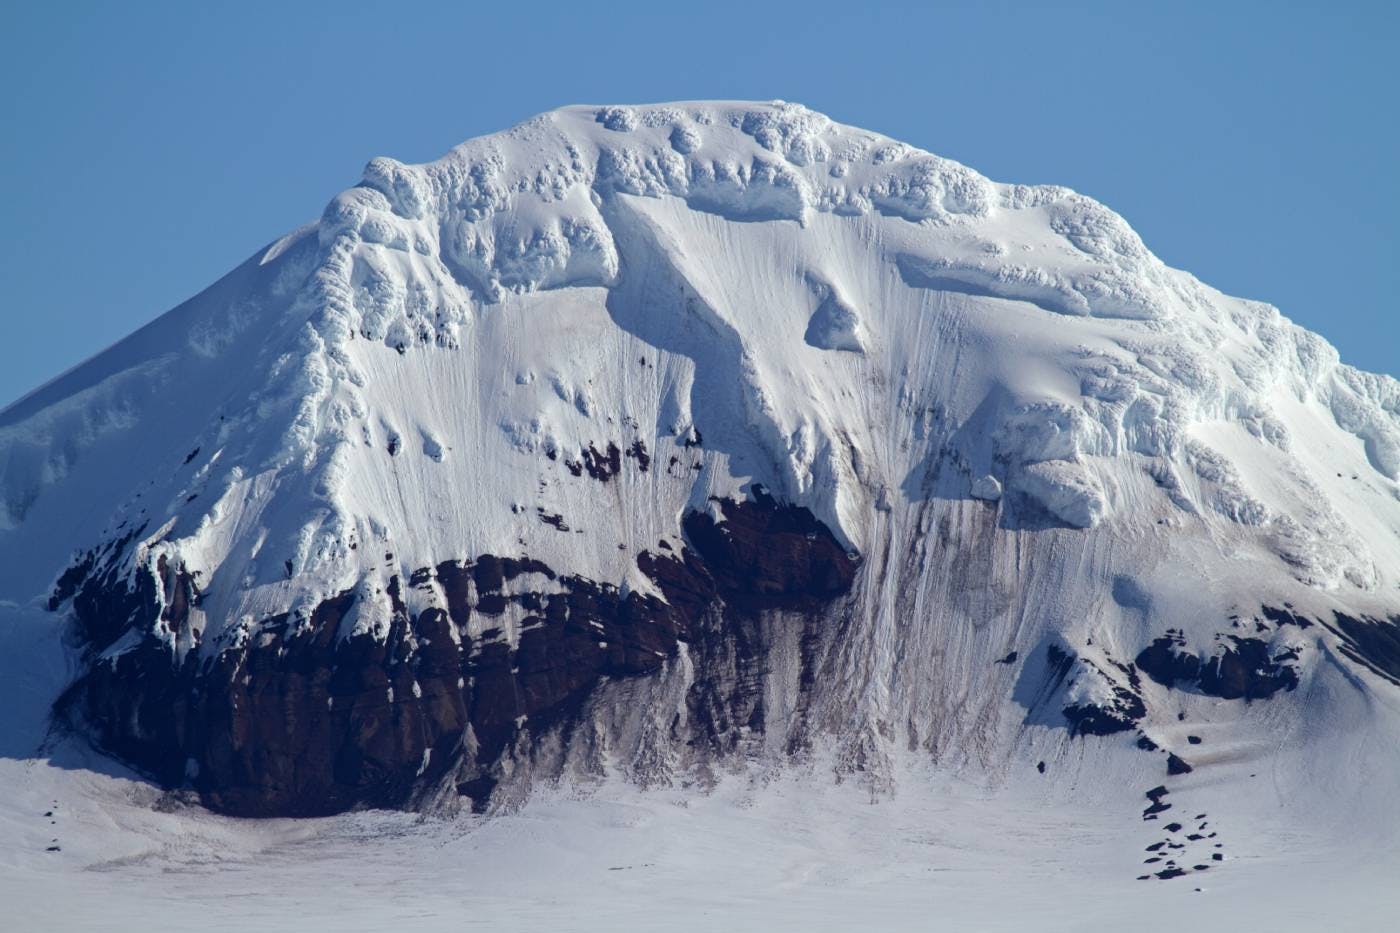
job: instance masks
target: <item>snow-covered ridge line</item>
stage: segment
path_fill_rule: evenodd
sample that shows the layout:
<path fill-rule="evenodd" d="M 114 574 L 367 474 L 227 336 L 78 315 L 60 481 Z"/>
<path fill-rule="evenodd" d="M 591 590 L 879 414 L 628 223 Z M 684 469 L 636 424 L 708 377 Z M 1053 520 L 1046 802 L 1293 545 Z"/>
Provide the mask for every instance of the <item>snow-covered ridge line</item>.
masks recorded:
<path fill-rule="evenodd" d="M 1035 273 L 994 249 L 960 260 L 944 259 L 944 275 L 979 286 L 1002 281 L 1061 295 L 1064 312 L 1155 319 L 1170 315 L 1170 305 L 1132 282 L 1131 277 L 1161 273 L 1161 266 L 1122 219 L 1096 202 L 1056 186 L 997 185 L 962 165 L 878 135 L 846 127 L 796 104 L 696 104 L 653 107 L 572 107 L 542 115 L 502 134 L 465 143 L 439 161 L 416 167 L 379 157 L 369 162 L 361 185 L 384 196 L 382 201 L 351 189 L 331 204 L 322 220 L 323 239 L 354 230 L 362 240 L 405 251 L 431 253 L 434 239 L 451 271 L 462 275 L 480 300 L 494 300 L 502 290 L 524 291 L 570 284 L 611 285 L 617 273 L 617 254 L 595 209 L 597 198 L 618 193 L 650 197 L 679 196 L 693 208 L 740 220 L 791 220 L 804 224 L 813 211 L 856 217 L 876 213 L 940 225 L 975 223 L 1000 211 L 1041 211 L 1050 228 L 1082 253 L 1084 262 L 1071 278 L 1035 282 Z M 428 230 L 405 222 L 426 221 Z"/>

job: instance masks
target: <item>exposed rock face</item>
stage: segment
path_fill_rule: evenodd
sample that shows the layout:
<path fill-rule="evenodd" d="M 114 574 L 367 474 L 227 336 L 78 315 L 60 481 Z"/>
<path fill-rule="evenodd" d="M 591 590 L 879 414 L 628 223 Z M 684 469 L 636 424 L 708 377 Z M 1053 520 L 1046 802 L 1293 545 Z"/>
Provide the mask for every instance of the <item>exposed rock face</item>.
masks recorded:
<path fill-rule="evenodd" d="M 1185 642 L 1179 632 L 1169 632 L 1141 652 L 1136 659 L 1136 666 L 1158 683 L 1180 689 L 1193 689 L 1210 696 L 1226 699 L 1264 699 L 1281 690 L 1293 690 L 1298 684 L 1297 673 L 1292 663 L 1297 661 L 1297 652 L 1287 649 L 1271 653 L 1268 644 L 1260 639 L 1227 636 L 1212 656 L 1204 658 L 1180 649 Z"/>
<path fill-rule="evenodd" d="M 1131 664 L 1117 661 L 1103 652 L 1097 657 L 1079 652 L 1067 644 L 1054 642 L 1045 647 L 1044 663 L 1026 667 L 1017 696 L 1027 708 L 1027 721 L 1055 722 L 1058 714 L 1072 736 L 1106 736 L 1137 729 L 1148 719 L 1149 707 L 1140 673 L 1166 688 L 1230 700 L 1266 700 L 1281 691 L 1293 691 L 1299 684 L 1300 648 L 1285 645 L 1277 648 L 1262 638 L 1217 634 L 1215 652 L 1204 658 L 1186 649 L 1185 635 L 1178 629 L 1170 629 L 1142 650 Z M 1295 626 L 1299 631 L 1312 626 L 1311 620 L 1290 611 L 1263 607 L 1260 615 L 1279 626 Z M 1192 767 L 1174 753 L 1168 752 L 1168 774 L 1190 773 Z M 1151 753 L 1165 750 L 1141 731 L 1136 746 Z M 1265 623 L 1255 620 L 1255 631 L 1271 631 Z M 1189 744 L 1200 744 L 1199 736 L 1187 736 Z M 1239 617 L 1231 617 L 1234 625 L 1242 625 Z"/>
<path fill-rule="evenodd" d="M 1135 670 L 1128 666 L 1117 666 L 1119 671 L 1128 679 L 1126 684 L 1117 683 L 1099 666 L 1082 658 L 1077 658 L 1060 646 L 1050 645 L 1047 650 L 1051 674 L 1052 689 L 1074 685 L 1066 682 L 1078 661 L 1107 682 L 1108 697 L 1096 702 L 1071 702 L 1063 707 L 1062 713 L 1073 735 L 1109 735 L 1133 729 L 1146 714 L 1146 708 L 1140 695 L 1140 683 Z"/>
<path fill-rule="evenodd" d="M 685 531 L 725 599 L 750 612 L 775 609 L 815 611 L 851 587 L 855 565 L 828 530 L 805 509 L 782 507 L 759 487 L 750 501 L 717 500 L 724 517 L 722 525 L 703 512 L 690 512 L 684 522 Z"/>
<path fill-rule="evenodd" d="M 1355 617 L 1342 613 L 1336 613 L 1330 628 L 1344 640 L 1341 649 L 1346 656 L 1400 686 L 1400 616 L 1383 619 L 1368 617 Z"/>
<path fill-rule="evenodd" d="M 450 778 L 478 810 L 488 804 L 503 760 L 522 752 L 517 743 L 571 726 L 601 683 L 657 675 L 686 644 L 697 675 L 669 740 L 726 749 L 741 728 L 763 728 L 764 614 L 781 609 L 817 626 L 826 607 L 850 589 L 858 563 L 808 511 L 777 502 L 759 490 L 749 502 L 719 501 L 724 522 L 694 511 L 683 522 L 694 547 L 641 553 L 638 566 L 657 586 L 660 596 L 557 573 L 539 561 L 484 555 L 470 561 L 447 561 L 389 583 L 393 615 L 387 636 L 344 631 L 357 596 L 349 591 L 325 600 L 301 622 L 284 615 L 262 622 L 259 638 L 202 664 L 192 651 L 177 665 L 159 628 L 177 632 L 198 590 L 180 571 L 128 584 L 89 554 L 53 596 L 60 604 L 70 593 L 81 634 L 97 659 L 59 704 L 69 717 L 82 722 L 102 747 L 171 787 L 189 782 L 214 809 L 242 815 L 318 815 L 360 806 L 398 806 Z M 410 613 L 403 588 L 439 589 L 447 606 Z M 153 596 L 157 583 L 167 587 L 163 611 Z M 114 567 L 123 549 L 104 552 Z"/>

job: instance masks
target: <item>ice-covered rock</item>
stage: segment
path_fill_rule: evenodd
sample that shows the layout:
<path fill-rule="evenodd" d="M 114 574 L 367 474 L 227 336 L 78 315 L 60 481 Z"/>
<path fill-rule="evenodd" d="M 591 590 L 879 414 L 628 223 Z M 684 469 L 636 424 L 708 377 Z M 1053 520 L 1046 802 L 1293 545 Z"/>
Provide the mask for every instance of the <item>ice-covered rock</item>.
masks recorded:
<path fill-rule="evenodd" d="M 989 475 L 984 475 L 977 478 L 972 484 L 971 493 L 973 497 L 984 501 L 995 502 L 1001 499 L 1003 492 L 1002 484 L 997 478 Z"/>

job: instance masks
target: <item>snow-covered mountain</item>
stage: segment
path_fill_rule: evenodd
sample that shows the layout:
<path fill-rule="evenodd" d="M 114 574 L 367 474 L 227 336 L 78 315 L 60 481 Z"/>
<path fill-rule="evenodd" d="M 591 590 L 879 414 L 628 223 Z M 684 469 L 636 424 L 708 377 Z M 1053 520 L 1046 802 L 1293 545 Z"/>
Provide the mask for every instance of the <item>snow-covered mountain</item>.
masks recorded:
<path fill-rule="evenodd" d="M 921 767 L 999 784 L 1027 772 L 1074 787 L 1137 781 L 1145 821 L 1163 820 L 1183 775 L 1221 785 L 1273 748 L 1314 765 L 1274 769 L 1278 794 L 1330 792 L 1353 815 L 1400 771 L 1400 382 L 1342 365 L 1329 344 L 1260 303 L 1229 297 L 1160 262 L 1113 211 L 1065 188 L 997 184 L 960 165 L 789 103 L 563 108 L 415 167 L 380 158 L 313 223 L 282 238 L 195 298 L 0 413 L 0 597 L 69 625 L 78 667 L 54 718 L 167 787 L 192 787 L 209 807 L 241 815 L 315 815 L 368 806 L 509 811 L 542 787 L 606 780 L 705 790 L 729 775 L 805 771 L 889 795 Z M 1147 872 L 1165 877 L 1212 867 L 1221 842 L 1201 828 L 1201 854 L 1149 847 Z"/>

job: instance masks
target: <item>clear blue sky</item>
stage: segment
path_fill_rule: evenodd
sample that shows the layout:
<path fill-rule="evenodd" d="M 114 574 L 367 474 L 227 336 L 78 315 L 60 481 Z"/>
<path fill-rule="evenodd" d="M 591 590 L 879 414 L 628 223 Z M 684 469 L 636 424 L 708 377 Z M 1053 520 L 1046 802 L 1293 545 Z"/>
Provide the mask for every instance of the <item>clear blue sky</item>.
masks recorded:
<path fill-rule="evenodd" d="M 1387 2 L 1247 3 L 969 3 L 885 4 L 808 2 L 572 3 L 233 3 L 16 3 L 0 14 L 0 164 L 6 184 L 0 251 L 0 406 L 194 294 L 278 235 L 311 218 L 377 154 L 424 162 L 457 143 L 566 103 L 718 98 L 789 99 L 962 161 L 998 181 L 1068 184 L 1124 214 L 1159 256 L 1228 292 L 1269 301 L 1340 347 L 1344 360 L 1400 375 L 1400 117 L 1400 4 Z"/>

